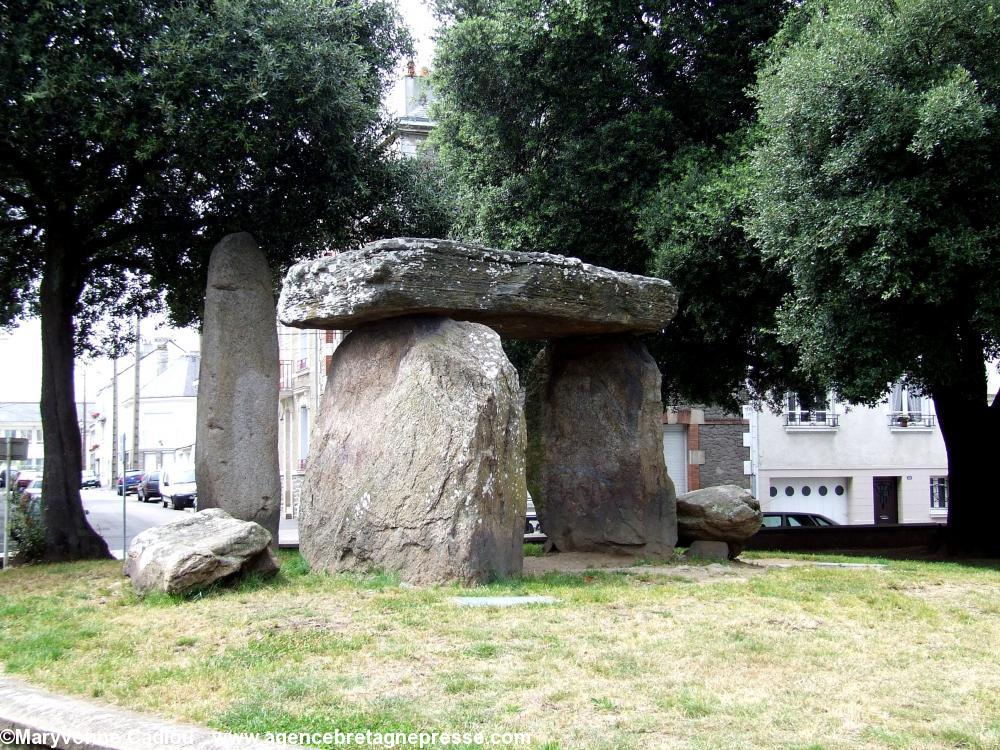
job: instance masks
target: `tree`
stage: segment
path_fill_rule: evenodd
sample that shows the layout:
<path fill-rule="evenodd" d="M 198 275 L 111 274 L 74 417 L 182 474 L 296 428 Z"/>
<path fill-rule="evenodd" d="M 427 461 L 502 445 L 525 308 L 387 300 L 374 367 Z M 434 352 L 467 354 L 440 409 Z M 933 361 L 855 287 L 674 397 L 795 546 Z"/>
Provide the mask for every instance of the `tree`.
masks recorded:
<path fill-rule="evenodd" d="M 719 404 L 737 413 L 747 398 L 773 404 L 787 388 L 808 392 L 820 389 L 814 378 L 797 370 L 798 358 L 795 348 L 779 339 L 776 311 L 792 287 L 788 274 L 761 255 L 745 230 L 752 176 L 748 161 L 754 130 L 748 126 L 715 146 L 694 145 L 682 150 L 665 171 L 660 185 L 641 212 L 640 228 L 653 254 L 653 272 L 673 282 L 683 302 L 665 334 L 650 341 L 651 352 L 666 364 L 665 395 L 668 400 Z"/>
<path fill-rule="evenodd" d="M 933 397 L 948 455 L 950 496 L 948 522 L 950 543 L 955 552 L 997 552 L 1000 502 L 990 470 L 1000 451 L 1000 398 L 987 402 L 986 362 L 1000 355 L 1000 125 L 1000 24 L 993 4 L 978 0 L 844 0 L 808 5 L 783 34 L 758 83 L 761 139 L 753 157 L 752 215 L 747 227 L 766 255 L 790 274 L 794 288 L 778 313 L 781 337 L 799 348 L 804 367 L 831 382 L 844 399 L 873 404 L 900 378 Z"/>
<path fill-rule="evenodd" d="M 557 252 L 617 269 L 645 273 L 650 266 L 650 248 L 638 229 L 640 213 L 659 183 L 665 166 L 687 143 L 712 143 L 743 124 L 754 109 L 744 90 L 753 80 L 753 56 L 778 28 L 787 3 L 774 0 L 745 0 L 740 2 L 601 0 L 568 3 L 545 0 L 441 0 L 438 11 L 448 23 L 440 36 L 435 64 L 437 102 L 433 111 L 439 124 L 432 136 L 456 186 L 458 204 L 455 236 L 507 249 Z"/>
<path fill-rule="evenodd" d="M 77 322 L 82 327 L 126 294 L 155 305 L 164 289 L 175 320 L 183 323 L 199 316 L 208 250 L 226 231 L 245 230 L 255 234 L 276 269 L 325 243 L 354 241 L 377 229 L 370 219 L 391 190 L 398 169 L 385 152 L 389 125 L 381 115 L 381 100 L 392 68 L 409 46 L 394 9 L 383 0 L 210 0 L 50 1 L 10 0 L 0 7 L 0 273 L 6 296 L 0 308 L 3 323 L 35 310 L 41 315 L 43 363 L 41 398 L 45 446 L 45 558 L 55 560 L 107 556 L 107 545 L 86 523 L 79 494 L 80 438 L 74 405 L 73 372 Z"/>

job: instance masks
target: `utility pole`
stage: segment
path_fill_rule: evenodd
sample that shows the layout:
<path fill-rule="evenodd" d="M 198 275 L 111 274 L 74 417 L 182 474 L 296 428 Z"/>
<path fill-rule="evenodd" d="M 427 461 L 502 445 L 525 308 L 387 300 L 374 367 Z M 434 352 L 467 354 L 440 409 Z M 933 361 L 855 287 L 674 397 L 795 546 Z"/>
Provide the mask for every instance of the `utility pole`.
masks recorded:
<path fill-rule="evenodd" d="M 118 428 L 118 412 L 119 408 L 118 393 L 118 381 L 117 352 L 112 358 L 113 371 L 112 380 L 112 445 L 111 468 L 111 489 L 115 490 L 118 468 L 118 447 L 119 443 Z"/>
<path fill-rule="evenodd" d="M 86 365 L 83 368 L 83 402 L 82 406 L 81 453 L 82 469 L 87 470 L 87 457 L 88 453 L 87 448 L 87 395 L 86 372 Z"/>
<path fill-rule="evenodd" d="M 136 337 L 135 348 L 133 410 L 132 441 L 132 470 L 139 470 L 139 434 L 140 380 L 141 341 L 140 332 L 140 320 L 137 314 L 135 324 L 135 331 Z"/>

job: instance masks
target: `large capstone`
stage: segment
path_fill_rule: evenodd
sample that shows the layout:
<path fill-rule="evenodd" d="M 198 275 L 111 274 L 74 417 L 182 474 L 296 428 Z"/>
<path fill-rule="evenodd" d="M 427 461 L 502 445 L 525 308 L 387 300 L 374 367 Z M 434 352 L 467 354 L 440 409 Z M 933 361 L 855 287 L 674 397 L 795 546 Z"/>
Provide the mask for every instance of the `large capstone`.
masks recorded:
<path fill-rule="evenodd" d="M 522 539 L 526 501 L 524 470 L 524 424 L 517 374 L 503 352 L 498 334 L 485 326 L 438 317 L 407 317 L 355 329 L 334 353 L 318 420 L 312 431 L 309 461 L 302 487 L 299 524 L 300 550 L 312 568 L 327 571 L 392 570 L 411 583 L 482 582 L 522 571 Z"/>
<path fill-rule="evenodd" d="M 250 234 L 242 233 L 225 236 L 211 253 L 204 310 L 196 434 L 196 474 L 199 508 L 221 508 L 237 518 L 258 523 L 266 528 L 277 545 L 280 502 L 280 483 L 278 445 L 278 400 L 279 358 L 272 276 L 266 259 Z"/>
<path fill-rule="evenodd" d="M 190 592 L 221 581 L 233 580 L 251 573 L 269 575 L 277 572 L 279 564 L 270 549 L 271 534 L 259 524 L 236 519 L 220 509 L 210 509 L 186 515 L 179 520 L 147 529 L 135 536 L 128 548 L 124 570 L 138 593 L 144 594 L 156 591 L 174 594 Z"/>
<path fill-rule="evenodd" d="M 528 485 L 543 529 L 552 545 L 560 551 L 606 551 L 655 556 L 670 555 L 677 539 L 675 493 L 665 467 L 662 437 L 661 377 L 656 364 L 642 343 L 632 335 L 559 339 L 551 342 L 538 355 L 528 376 L 526 410 L 528 433 L 527 468 Z"/>
<path fill-rule="evenodd" d="M 762 514 L 759 503 L 747 489 L 734 485 L 720 485 L 692 491 L 677 497 L 678 531 L 682 545 L 697 541 L 709 541 L 724 542 L 728 544 L 730 557 L 735 558 L 742 550 L 747 540 L 761 528 Z"/>
<path fill-rule="evenodd" d="M 541 339 L 575 335 L 659 331 L 670 322 L 677 308 L 677 295 L 668 281 L 598 268 L 574 258 L 535 252 L 506 252 L 444 240 L 400 238 L 373 243 L 359 249 L 293 265 L 286 276 L 279 303 L 279 317 L 285 325 L 307 328 L 352 329 L 369 322 L 411 314 L 433 314 L 486 324 L 508 338 Z"/>

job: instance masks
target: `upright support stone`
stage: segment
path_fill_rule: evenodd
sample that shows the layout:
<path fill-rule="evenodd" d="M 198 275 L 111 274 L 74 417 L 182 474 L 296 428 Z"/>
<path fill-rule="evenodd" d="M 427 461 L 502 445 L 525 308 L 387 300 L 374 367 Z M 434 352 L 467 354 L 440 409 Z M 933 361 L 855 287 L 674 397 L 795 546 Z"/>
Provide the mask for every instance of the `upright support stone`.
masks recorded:
<path fill-rule="evenodd" d="M 278 444 L 278 396 L 279 358 L 272 276 L 266 258 L 250 234 L 242 233 L 226 236 L 213 250 L 210 260 L 205 302 L 197 412 L 196 474 L 199 508 L 221 508 L 237 519 L 257 522 L 271 533 L 273 545 L 277 545 L 280 495 Z"/>
<path fill-rule="evenodd" d="M 663 448 L 661 377 L 655 362 L 639 339 L 626 334 L 595 337 L 568 338 L 551 341 L 536 359 L 528 376 L 526 410 L 528 435 L 527 480 L 542 527 L 555 548 L 561 551 L 607 551 L 660 556 L 670 554 L 677 540 L 676 494 L 666 471 Z"/>
<path fill-rule="evenodd" d="M 525 430 L 517 373 L 505 356 L 498 335 L 486 326 L 438 317 L 411 316 L 391 319 L 355 329 L 333 354 L 321 410 L 311 436 L 311 458 L 303 481 L 299 524 L 301 552 L 312 568 L 327 571 L 390 570 L 412 583 L 480 582 L 521 572 L 526 493 L 524 473 Z"/>

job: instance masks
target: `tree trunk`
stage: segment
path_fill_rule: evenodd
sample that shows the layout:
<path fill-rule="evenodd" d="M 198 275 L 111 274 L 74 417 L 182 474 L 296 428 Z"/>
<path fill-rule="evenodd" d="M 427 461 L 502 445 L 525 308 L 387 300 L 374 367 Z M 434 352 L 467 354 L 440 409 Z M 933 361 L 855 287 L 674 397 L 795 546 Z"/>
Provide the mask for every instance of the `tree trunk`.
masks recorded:
<path fill-rule="evenodd" d="M 44 439 L 43 512 L 45 531 L 45 560 L 60 561 L 111 557 L 105 540 L 93 530 L 87 521 L 80 496 L 81 458 L 81 434 L 77 419 L 74 379 L 74 314 L 83 286 L 77 266 L 80 261 L 68 248 L 68 243 L 51 232 L 48 237 L 40 290 L 42 345 L 41 413 Z"/>
<path fill-rule="evenodd" d="M 983 347 L 972 344 L 967 352 L 961 353 L 963 375 L 946 385 L 933 388 L 934 403 L 948 455 L 948 553 L 960 556 L 1000 557 L 1000 488 L 996 476 L 996 463 L 1000 458 L 1000 404 L 988 404 Z"/>

